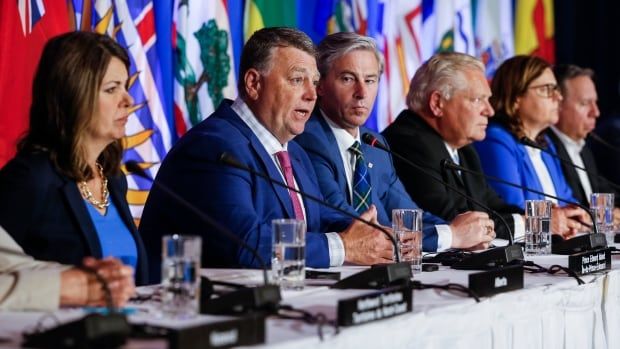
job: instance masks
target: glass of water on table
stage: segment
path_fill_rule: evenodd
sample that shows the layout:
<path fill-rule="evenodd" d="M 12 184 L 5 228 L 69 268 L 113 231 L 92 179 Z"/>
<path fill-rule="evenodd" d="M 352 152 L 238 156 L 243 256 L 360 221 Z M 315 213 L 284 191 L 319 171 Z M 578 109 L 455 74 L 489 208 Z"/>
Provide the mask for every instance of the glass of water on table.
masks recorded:
<path fill-rule="evenodd" d="M 272 221 L 272 274 L 274 283 L 280 285 L 281 289 L 303 290 L 305 277 L 305 248 L 306 222 L 302 220 L 292 219 L 276 219 Z"/>
<path fill-rule="evenodd" d="M 195 317 L 199 309 L 200 281 L 199 275 L 201 258 L 202 242 L 200 236 L 187 236 L 174 234 L 176 235 L 167 235 L 162 238 L 162 284 L 163 290 L 161 311 L 163 316 L 167 318 L 184 319 Z"/>
<path fill-rule="evenodd" d="M 392 226 L 394 235 L 397 241 L 398 250 L 397 252 L 401 262 L 410 262 L 412 273 L 418 273 L 421 271 L 422 249 L 422 241 L 423 237 L 422 228 L 422 222 L 423 210 L 419 209 L 394 209 L 392 212 Z"/>

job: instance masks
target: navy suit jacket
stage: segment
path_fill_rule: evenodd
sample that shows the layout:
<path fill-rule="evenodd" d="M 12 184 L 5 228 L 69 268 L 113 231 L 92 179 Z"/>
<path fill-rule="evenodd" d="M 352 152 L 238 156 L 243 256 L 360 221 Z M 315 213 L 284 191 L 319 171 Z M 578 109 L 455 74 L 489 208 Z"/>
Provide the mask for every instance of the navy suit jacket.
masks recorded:
<path fill-rule="evenodd" d="M 272 220 L 279 218 L 294 218 L 294 212 L 288 191 L 266 180 L 244 171 L 219 163 L 219 156 L 226 151 L 248 167 L 283 182 L 283 178 L 272 159 L 253 132 L 230 107 L 231 101 L 224 101 L 213 114 L 184 135 L 168 154 L 159 170 L 156 181 L 168 187 L 204 213 L 210 216 L 258 251 L 263 259 L 270 265 L 272 238 Z M 202 266 L 217 267 L 261 267 L 249 250 L 240 247 L 176 203 L 155 185 L 149 195 L 139 227 L 151 259 L 151 280 L 158 280 L 161 252 L 161 236 L 174 233 L 200 235 L 203 239 Z M 306 245 L 306 264 L 312 267 L 329 267 L 329 251 L 325 232 L 341 232 L 351 223 L 350 219 L 311 200 L 303 198 L 307 224 Z M 288 149 L 296 181 L 300 190 L 315 196 L 321 197 L 315 173 L 305 152 L 295 142 L 289 142 Z"/>
<path fill-rule="evenodd" d="M 75 181 L 58 172 L 49 159 L 47 153 L 25 154 L 20 153 L 0 170 L 0 223 L 22 248 L 28 254 L 38 260 L 44 260 L 73 265 L 81 265 L 83 257 L 90 256 L 102 259 L 102 253 L 98 235 Z M 148 270 L 145 248 L 135 226 L 125 197 L 127 190 L 126 178 L 122 175 L 108 177 L 108 187 L 111 199 L 117 207 L 119 214 L 131 233 L 135 241 L 138 255 L 137 269 L 135 273 L 136 283 L 140 285 L 146 283 Z"/>
<path fill-rule="evenodd" d="M 493 121 L 487 129 L 487 135 L 483 141 L 474 144 L 479 154 L 484 172 L 488 175 L 498 177 L 510 182 L 516 183 L 538 191 L 544 191 L 524 145 L 519 142 L 514 135 L 504 127 Z M 541 152 L 542 159 L 548 170 L 556 191 L 556 196 L 566 200 L 577 202 L 563 174 L 559 160 L 545 152 Z M 525 200 L 542 200 L 547 198 L 538 194 L 492 181 L 488 182 L 507 203 L 524 208 Z M 555 145 L 546 137 L 549 151 L 556 153 Z M 567 206 L 562 202 L 557 202 L 561 206 Z"/>
<path fill-rule="evenodd" d="M 296 137 L 294 141 L 300 144 L 308 153 L 317 174 L 321 191 L 328 202 L 357 215 L 355 209 L 351 206 L 349 189 L 342 159 L 336 139 L 330 127 L 317 109 L 306 124 L 304 133 Z M 399 208 L 418 208 L 418 206 L 410 197 L 396 174 L 391 156 L 386 152 L 363 143 L 361 147 L 370 175 L 372 203 L 376 206 L 378 222 L 386 226 L 391 226 L 391 210 Z M 437 233 L 435 225 L 447 223 L 443 220 L 425 211 L 423 218 L 424 235 L 423 249 L 427 251 L 437 251 Z M 385 139 L 379 134 L 364 127 L 360 127 L 359 134 L 369 133 L 378 138 L 383 144 L 387 145 Z"/>

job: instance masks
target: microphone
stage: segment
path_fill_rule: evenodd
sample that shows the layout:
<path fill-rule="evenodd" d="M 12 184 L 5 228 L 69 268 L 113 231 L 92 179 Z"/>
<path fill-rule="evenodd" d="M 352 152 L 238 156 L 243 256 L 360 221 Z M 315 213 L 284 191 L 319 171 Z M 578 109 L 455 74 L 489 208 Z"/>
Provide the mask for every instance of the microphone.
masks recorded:
<path fill-rule="evenodd" d="M 588 135 L 597 142 L 605 146 L 615 152 L 620 153 L 620 148 L 612 144 L 599 135 L 593 132 L 592 132 Z"/>
<path fill-rule="evenodd" d="M 124 313 L 117 311 L 113 304 L 111 292 L 105 279 L 93 270 L 82 266 L 76 266 L 81 270 L 94 276 L 101 285 L 103 290 L 106 304 L 107 314 L 92 313 L 81 318 L 46 330 L 25 333 L 23 346 L 37 348 L 62 348 L 87 347 L 91 348 L 118 347 L 125 343 L 131 332 L 131 328 Z M 31 257 L 24 252 L 0 246 L 0 254 L 9 255 L 30 259 Z"/>
<path fill-rule="evenodd" d="M 565 240 L 560 237 L 561 240 L 552 237 L 554 240 L 552 244 L 552 252 L 558 254 L 575 253 L 587 249 L 591 249 L 599 247 L 606 247 L 606 240 L 604 234 L 599 234 L 595 223 L 592 226 L 594 234 L 589 234 Z M 459 170 L 465 172 L 471 173 L 478 176 L 482 176 L 489 180 L 504 184 L 513 187 L 547 197 L 555 199 L 558 201 L 574 205 L 583 209 L 589 214 L 593 222 L 595 222 L 592 212 L 586 207 L 579 203 L 549 194 L 518 184 L 507 181 L 497 177 L 488 175 L 482 172 L 474 171 L 454 163 L 450 159 L 445 159 L 440 162 L 442 167 L 452 170 Z"/>
<path fill-rule="evenodd" d="M 577 169 L 581 170 L 585 172 L 589 175 L 592 175 L 600 179 L 604 180 L 617 190 L 620 190 L 620 185 L 619 185 L 604 177 L 598 174 L 591 173 L 590 171 L 583 167 L 575 164 L 570 160 L 562 157 L 552 152 L 545 147 L 534 141 L 526 137 L 521 137 L 520 142 L 524 145 L 538 149 L 548 154 L 562 162 L 567 164 Z"/>
<path fill-rule="evenodd" d="M 379 141 L 376 137 L 369 133 L 362 134 L 362 141 L 371 146 L 382 150 L 396 157 L 411 166 L 417 169 L 434 180 L 440 183 L 498 218 L 506 228 L 508 232 L 509 241 L 509 245 L 504 247 L 496 247 L 464 258 L 459 262 L 452 264 L 453 269 L 476 269 L 493 267 L 510 263 L 515 260 L 524 260 L 523 252 L 520 247 L 514 245 L 512 229 L 500 214 L 486 205 L 463 192 L 458 188 L 448 183 L 437 177 L 426 168 L 415 163 L 403 156 L 393 151 Z"/>
<path fill-rule="evenodd" d="M 396 263 L 377 266 L 373 267 L 344 279 L 331 286 L 333 288 L 380 288 L 400 282 L 404 280 L 408 281 L 411 277 L 411 269 L 408 263 L 401 263 L 398 252 L 398 245 L 396 240 L 392 234 L 379 225 L 361 218 L 320 198 L 288 185 L 261 172 L 255 170 L 240 162 L 232 155 L 224 151 L 220 156 L 220 162 L 228 166 L 243 170 L 283 188 L 287 189 L 324 206 L 337 211 L 348 217 L 372 227 L 382 232 L 391 242 L 395 251 Z"/>
<path fill-rule="evenodd" d="M 274 310 L 275 306 L 281 299 L 279 287 L 269 284 L 267 270 L 267 266 L 264 260 L 256 250 L 225 227 L 214 219 L 183 198 L 167 186 L 160 182 L 152 179 L 140 166 L 135 160 L 130 160 L 125 163 L 125 167 L 128 173 L 134 174 L 147 180 L 175 201 L 193 214 L 209 226 L 213 227 L 217 232 L 250 252 L 260 264 L 263 274 L 264 286 L 252 288 L 246 287 L 239 290 L 222 295 L 217 298 L 205 300 L 201 298 L 201 313 L 214 314 L 237 314 L 256 309 Z M 211 293 L 207 292 L 204 298 L 211 296 Z"/>

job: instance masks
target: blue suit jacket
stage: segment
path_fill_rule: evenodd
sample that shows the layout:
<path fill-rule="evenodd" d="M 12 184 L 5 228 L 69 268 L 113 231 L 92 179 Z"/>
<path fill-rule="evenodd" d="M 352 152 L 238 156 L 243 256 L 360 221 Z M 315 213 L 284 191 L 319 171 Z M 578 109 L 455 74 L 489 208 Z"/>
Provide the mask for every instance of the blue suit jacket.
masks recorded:
<path fill-rule="evenodd" d="M 57 171 L 46 153 L 38 153 L 34 154 L 20 153 L 0 170 L 0 223 L 28 255 L 40 260 L 45 260 L 74 265 L 81 265 L 83 257 L 90 256 L 102 259 L 102 251 L 97 232 L 75 181 Z M 135 241 L 138 255 L 137 269 L 135 273 L 136 283 L 140 285 L 146 283 L 148 269 L 145 249 L 134 223 L 125 196 L 127 191 L 126 178 L 122 175 L 109 177 L 108 187 L 111 199 L 117 207 L 120 216 L 130 231 Z"/>
<path fill-rule="evenodd" d="M 350 202 L 350 195 L 343 163 L 336 139 L 330 127 L 317 109 L 306 124 L 304 133 L 293 140 L 298 143 L 307 151 L 318 177 L 321 192 L 327 201 L 352 213 L 357 214 Z M 369 167 L 372 189 L 371 194 L 372 202 L 377 208 L 377 217 L 380 224 L 391 227 L 391 210 L 398 208 L 418 208 L 418 206 L 410 197 L 396 174 L 391 156 L 386 152 L 363 143 L 361 147 Z M 424 232 L 423 249 L 427 251 L 437 251 L 437 233 L 435 225 L 440 224 L 447 224 L 444 220 L 425 211 L 423 219 Z M 385 139 L 379 134 L 364 127 L 360 127 L 360 134 L 370 133 L 379 139 L 383 144 L 387 145 Z"/>
<path fill-rule="evenodd" d="M 525 147 L 504 127 L 493 121 L 487 129 L 486 138 L 482 141 L 474 144 L 479 154 L 484 172 L 488 175 L 498 177 L 510 182 L 516 183 L 539 191 L 543 191 L 542 187 Z M 560 161 L 546 152 L 541 152 L 543 161 L 548 169 L 558 197 L 576 202 L 563 174 Z M 506 202 L 523 208 L 526 200 L 536 200 L 548 199 L 544 196 L 489 180 L 489 183 Z M 555 154 L 556 150 L 552 142 L 547 138 L 548 149 Z M 565 206 L 563 202 L 559 202 L 559 206 Z"/>
<path fill-rule="evenodd" d="M 173 148 L 168 154 L 159 170 L 156 181 L 168 187 L 204 213 L 210 216 L 258 251 L 262 258 L 269 264 L 272 250 L 272 219 L 294 217 L 293 207 L 287 190 L 247 172 L 221 164 L 218 160 L 222 152 L 228 152 L 242 163 L 279 181 L 284 181 L 272 159 L 253 132 L 230 107 L 231 101 L 224 101 L 211 116 L 191 129 Z M 239 246 L 176 203 L 155 185 L 149 195 L 141 220 L 140 229 L 152 262 L 151 277 L 155 282 L 159 277 L 162 235 L 175 233 L 200 235 L 203 239 L 202 266 L 217 267 L 260 267 L 259 263 L 249 251 Z M 325 232 L 341 232 L 351 223 L 350 219 L 311 200 L 304 198 L 307 225 L 306 246 L 306 264 L 313 267 L 329 267 L 329 252 Z M 288 149 L 297 184 L 301 190 L 315 196 L 321 197 L 315 173 L 306 154 L 300 146 L 289 141 Z"/>

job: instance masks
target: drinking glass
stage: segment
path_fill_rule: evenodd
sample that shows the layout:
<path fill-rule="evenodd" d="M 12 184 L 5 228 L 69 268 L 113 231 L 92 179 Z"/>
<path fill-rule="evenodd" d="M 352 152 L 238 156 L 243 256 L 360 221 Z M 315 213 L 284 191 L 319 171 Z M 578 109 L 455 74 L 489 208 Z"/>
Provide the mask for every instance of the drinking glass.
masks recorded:
<path fill-rule="evenodd" d="M 273 282 L 279 285 L 283 289 L 289 289 L 300 290 L 304 288 L 305 272 L 305 246 L 306 224 L 304 220 L 290 219 L 276 219 L 272 221 L 272 247 L 272 268 Z"/>
<path fill-rule="evenodd" d="M 551 253 L 551 218 L 552 202 L 547 200 L 525 200 L 525 253 L 529 255 L 547 255 Z"/>
<path fill-rule="evenodd" d="M 169 318 L 191 318 L 197 315 L 199 307 L 200 281 L 199 274 L 201 257 L 202 241 L 200 237 L 195 236 L 176 235 L 167 235 L 162 238 L 162 284 L 163 288 L 162 303 L 162 315 Z"/>
<path fill-rule="evenodd" d="M 422 221 L 423 211 L 420 209 L 392 209 L 392 225 L 394 236 L 396 237 L 398 250 L 397 252 L 401 262 L 410 262 L 412 273 L 418 273 L 421 271 L 422 249 L 422 241 L 423 237 L 422 228 Z"/>

